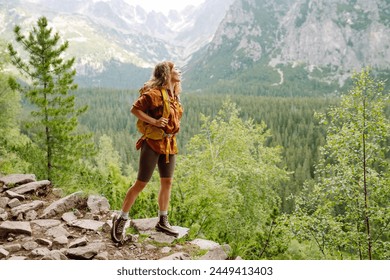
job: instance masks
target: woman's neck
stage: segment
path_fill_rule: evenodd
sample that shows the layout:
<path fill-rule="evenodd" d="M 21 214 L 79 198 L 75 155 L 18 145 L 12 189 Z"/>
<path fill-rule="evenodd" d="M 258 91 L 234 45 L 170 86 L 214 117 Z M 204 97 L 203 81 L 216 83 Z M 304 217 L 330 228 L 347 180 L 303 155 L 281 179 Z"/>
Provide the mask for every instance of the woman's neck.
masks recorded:
<path fill-rule="evenodd" d="M 171 82 L 168 82 L 167 86 L 166 84 L 166 88 L 170 91 L 173 96 L 174 94 L 174 86 Z"/>

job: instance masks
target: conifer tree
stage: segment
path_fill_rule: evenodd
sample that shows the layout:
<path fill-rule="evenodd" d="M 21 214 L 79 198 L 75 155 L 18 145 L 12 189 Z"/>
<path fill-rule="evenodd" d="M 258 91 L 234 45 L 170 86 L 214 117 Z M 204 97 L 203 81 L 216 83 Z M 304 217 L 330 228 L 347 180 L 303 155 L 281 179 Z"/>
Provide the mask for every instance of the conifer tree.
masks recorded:
<path fill-rule="evenodd" d="M 14 30 L 16 41 L 24 50 L 27 54 L 27 59 L 25 55 L 20 55 L 12 44 L 8 44 L 8 50 L 11 57 L 11 63 L 16 66 L 25 79 L 27 84 L 10 80 L 11 87 L 22 91 L 34 107 L 31 113 L 30 134 L 34 142 L 39 145 L 45 154 L 45 177 L 53 182 L 58 183 L 69 175 L 76 162 L 91 150 L 92 146 L 88 142 L 90 135 L 77 133 L 78 123 L 78 117 L 87 110 L 87 107 L 75 108 L 75 96 L 70 93 L 78 88 L 74 81 L 76 71 L 72 68 L 76 58 L 65 60 L 65 52 L 69 45 L 67 41 L 60 43 L 60 37 L 59 33 L 54 34 L 45 17 L 37 19 L 37 24 L 32 29 L 27 36 L 23 35 L 20 26 L 15 26 Z"/>

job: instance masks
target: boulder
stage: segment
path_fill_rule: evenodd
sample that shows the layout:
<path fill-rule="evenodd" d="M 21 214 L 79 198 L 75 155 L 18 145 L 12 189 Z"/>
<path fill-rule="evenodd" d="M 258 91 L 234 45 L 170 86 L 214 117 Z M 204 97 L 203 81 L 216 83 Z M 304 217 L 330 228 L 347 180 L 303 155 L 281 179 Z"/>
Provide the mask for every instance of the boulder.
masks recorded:
<path fill-rule="evenodd" d="M 46 180 L 42 180 L 44 181 L 31 182 L 12 189 L 13 192 L 18 194 L 21 195 L 29 193 L 36 193 L 39 189 L 43 188 L 47 188 L 51 184 L 50 181 Z"/>
<path fill-rule="evenodd" d="M 99 196 L 95 195 L 91 195 L 88 197 L 87 204 L 87 205 L 90 210 L 92 214 L 101 214 L 108 213 L 110 210 L 110 206 L 108 200 L 104 197 Z"/>
<path fill-rule="evenodd" d="M 42 219 L 52 218 L 53 217 L 60 214 L 67 212 L 73 208 L 76 208 L 82 204 L 83 199 L 82 194 L 83 192 L 80 191 L 69 195 L 54 202 L 45 209 L 44 208 L 43 214 L 39 217 Z"/>
<path fill-rule="evenodd" d="M 11 209 L 12 216 L 15 217 L 19 216 L 20 214 L 24 214 L 29 211 L 38 209 L 44 206 L 44 202 L 39 200 L 36 200 L 29 203 L 23 204 L 14 208 Z"/>
<path fill-rule="evenodd" d="M 8 188 L 14 187 L 15 186 L 25 184 L 27 183 L 36 181 L 36 178 L 34 174 L 11 174 L 0 178 L 0 188 L 1 186 L 5 186 Z"/>
<path fill-rule="evenodd" d="M 6 236 L 10 233 L 17 234 L 23 234 L 31 236 L 32 235 L 32 231 L 29 222 L 9 221 L 5 221 L 0 224 L 0 237 L 2 237 Z"/>

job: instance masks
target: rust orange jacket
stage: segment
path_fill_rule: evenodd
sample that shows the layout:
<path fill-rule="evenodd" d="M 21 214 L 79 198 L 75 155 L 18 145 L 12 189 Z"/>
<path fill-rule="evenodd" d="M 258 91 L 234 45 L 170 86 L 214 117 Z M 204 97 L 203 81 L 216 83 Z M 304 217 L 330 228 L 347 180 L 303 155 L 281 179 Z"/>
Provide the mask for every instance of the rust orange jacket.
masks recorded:
<path fill-rule="evenodd" d="M 156 152 L 160 154 L 177 154 L 178 150 L 176 140 L 176 135 L 180 129 L 180 122 L 183 112 L 183 108 L 177 95 L 171 94 L 169 90 L 167 90 L 169 98 L 170 113 L 168 119 L 168 123 L 163 129 L 166 135 L 163 139 L 153 140 L 143 136 L 137 141 L 136 148 L 139 149 L 142 145 L 144 141 Z M 164 108 L 163 103 L 163 97 L 160 89 L 148 89 L 140 95 L 140 97 L 134 102 L 133 107 L 146 113 L 153 118 L 158 119 L 162 117 Z"/>

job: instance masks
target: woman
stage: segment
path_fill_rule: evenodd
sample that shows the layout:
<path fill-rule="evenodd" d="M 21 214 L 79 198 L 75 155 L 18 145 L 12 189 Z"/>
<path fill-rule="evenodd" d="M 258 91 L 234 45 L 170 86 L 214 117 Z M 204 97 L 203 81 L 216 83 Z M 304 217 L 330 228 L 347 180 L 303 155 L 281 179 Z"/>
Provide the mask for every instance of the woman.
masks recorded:
<path fill-rule="evenodd" d="M 137 127 L 143 134 L 136 144 L 137 149 L 141 149 L 138 174 L 137 179 L 126 194 L 120 214 L 113 217 L 111 235 L 113 241 L 117 243 L 123 242 L 124 236 L 124 227 L 129 218 L 128 214 L 138 195 L 145 188 L 151 177 L 157 164 L 160 176 L 160 189 L 158 197 L 159 213 L 159 219 L 156 225 L 156 230 L 177 237 L 179 233 L 175 229 L 171 227 L 168 221 L 168 210 L 175 163 L 175 156 L 178 151 L 176 141 L 176 136 L 180 127 L 180 121 L 183 110 L 179 98 L 179 94 L 181 90 L 181 73 L 175 68 L 173 63 L 169 61 L 156 64 L 151 78 L 140 91 L 140 97 L 136 100 L 131 109 L 131 113 L 135 115 L 138 119 Z"/>

